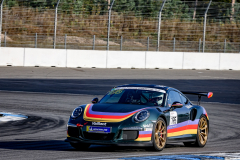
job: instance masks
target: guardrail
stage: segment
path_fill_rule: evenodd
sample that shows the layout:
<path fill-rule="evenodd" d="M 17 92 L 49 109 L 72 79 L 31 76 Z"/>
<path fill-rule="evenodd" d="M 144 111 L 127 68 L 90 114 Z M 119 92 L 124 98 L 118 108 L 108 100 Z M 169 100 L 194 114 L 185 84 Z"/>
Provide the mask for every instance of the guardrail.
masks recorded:
<path fill-rule="evenodd" d="M 43 1 L 35 0 L 31 1 L 27 0 L 0 0 L 1 9 L 0 15 L 0 45 L 4 47 L 44 48 L 93 50 L 91 49 L 102 50 L 145 51 L 166 51 L 197 52 L 205 52 L 240 53 L 240 29 L 239 25 L 240 19 L 240 3 L 224 3 L 208 1 L 190 1 L 168 0 L 150 0 L 146 2 L 142 0 L 121 1 L 107 0 L 92 1 L 88 0 L 81 1 L 77 0 L 63 0 Z"/>

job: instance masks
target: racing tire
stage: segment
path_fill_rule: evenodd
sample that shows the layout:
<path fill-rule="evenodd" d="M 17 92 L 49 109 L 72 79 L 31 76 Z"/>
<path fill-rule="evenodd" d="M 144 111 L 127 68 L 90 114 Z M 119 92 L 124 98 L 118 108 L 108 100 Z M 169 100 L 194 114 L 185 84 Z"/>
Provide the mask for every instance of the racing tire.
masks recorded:
<path fill-rule="evenodd" d="M 87 150 L 91 144 L 75 143 L 70 143 L 71 146 L 77 150 L 81 150 L 84 151 L 82 150 Z"/>
<path fill-rule="evenodd" d="M 193 142 L 184 142 L 184 145 L 187 147 L 203 147 L 205 146 L 207 142 L 209 129 L 208 122 L 206 116 L 203 115 L 200 119 L 198 125 L 197 134 L 196 141 L 192 143 Z"/>
<path fill-rule="evenodd" d="M 153 147 L 151 149 L 155 151 L 161 151 L 165 148 L 167 140 L 167 127 L 166 123 L 163 118 L 159 117 L 157 121 L 155 125 L 154 124 L 154 129 L 152 133 L 152 137 Z"/>

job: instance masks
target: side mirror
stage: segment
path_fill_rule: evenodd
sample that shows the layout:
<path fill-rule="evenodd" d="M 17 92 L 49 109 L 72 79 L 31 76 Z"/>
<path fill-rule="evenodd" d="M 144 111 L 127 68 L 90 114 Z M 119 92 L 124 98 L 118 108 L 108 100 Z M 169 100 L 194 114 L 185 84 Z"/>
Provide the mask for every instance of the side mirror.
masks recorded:
<path fill-rule="evenodd" d="M 176 102 L 173 103 L 171 107 L 175 108 L 179 108 L 183 107 L 183 103 L 182 105 L 181 103 L 176 101 Z"/>
<path fill-rule="evenodd" d="M 97 101 L 99 101 L 97 97 L 93 99 L 92 100 L 93 105 L 94 104 L 99 102 Z"/>

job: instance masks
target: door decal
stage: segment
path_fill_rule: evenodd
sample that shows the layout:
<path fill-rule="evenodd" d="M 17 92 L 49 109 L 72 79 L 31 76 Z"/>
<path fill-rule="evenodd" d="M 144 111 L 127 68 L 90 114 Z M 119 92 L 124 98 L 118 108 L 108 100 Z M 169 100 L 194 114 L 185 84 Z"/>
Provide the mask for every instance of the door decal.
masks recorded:
<path fill-rule="evenodd" d="M 171 111 L 170 114 L 170 125 L 174 125 L 177 124 L 178 118 L 177 120 L 178 115 L 177 117 L 177 112 L 175 111 Z"/>

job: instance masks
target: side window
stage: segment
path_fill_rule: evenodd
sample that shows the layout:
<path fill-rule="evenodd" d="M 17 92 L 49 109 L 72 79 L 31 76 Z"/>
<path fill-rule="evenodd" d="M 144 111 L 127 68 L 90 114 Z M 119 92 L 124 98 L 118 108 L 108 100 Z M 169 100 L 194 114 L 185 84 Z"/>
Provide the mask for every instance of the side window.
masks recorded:
<path fill-rule="evenodd" d="M 171 107 L 173 103 L 174 102 L 178 101 L 178 102 L 182 103 L 182 101 L 180 97 L 180 94 L 178 92 L 174 91 L 170 91 L 168 97 L 168 101 L 167 99 L 168 103 L 168 107 Z"/>
<path fill-rule="evenodd" d="M 186 104 L 188 103 L 188 99 L 186 97 L 185 99 L 185 95 L 184 97 L 181 93 L 180 96 L 182 100 L 183 103 Z"/>

